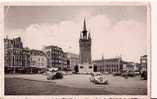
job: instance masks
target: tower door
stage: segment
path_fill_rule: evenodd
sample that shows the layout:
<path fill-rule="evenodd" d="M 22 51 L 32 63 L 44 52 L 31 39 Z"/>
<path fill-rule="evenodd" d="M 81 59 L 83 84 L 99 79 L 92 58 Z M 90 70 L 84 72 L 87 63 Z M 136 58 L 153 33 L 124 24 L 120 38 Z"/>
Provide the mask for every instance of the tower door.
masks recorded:
<path fill-rule="evenodd" d="M 95 64 L 93 69 L 95 69 L 92 71 L 97 72 L 97 66 Z"/>

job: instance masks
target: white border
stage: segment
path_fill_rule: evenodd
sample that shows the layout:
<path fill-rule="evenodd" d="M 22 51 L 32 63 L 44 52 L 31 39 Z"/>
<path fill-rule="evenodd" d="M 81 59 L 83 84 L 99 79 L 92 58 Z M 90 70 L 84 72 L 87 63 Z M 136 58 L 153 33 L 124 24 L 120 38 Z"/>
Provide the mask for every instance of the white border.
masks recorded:
<path fill-rule="evenodd" d="M 1 79 L 0 77 L 1 83 L 0 82 L 2 91 L 1 89 L 0 92 L 2 96 L 8 99 L 29 99 L 36 98 L 43 99 L 48 99 L 59 98 L 57 99 L 66 98 L 88 98 L 93 99 L 98 98 L 96 99 L 107 98 L 142 98 L 140 99 L 150 98 L 150 67 L 149 67 L 151 62 L 150 58 L 149 56 L 148 58 L 148 72 L 147 89 L 147 95 L 80 95 L 76 96 L 72 95 L 52 95 L 47 95 L 29 96 L 23 95 L 17 96 L 19 95 L 14 96 L 14 95 L 5 96 L 4 93 L 4 64 L 4 59 L 3 46 L 1 46 L 1 50 L 2 56 L 1 55 L 0 60 L 1 64 L 3 64 L 1 71 Z M 3 8 L 4 5 L 10 5 L 21 6 L 19 5 L 26 6 L 31 6 L 29 5 L 37 6 L 56 5 L 61 6 L 65 6 L 76 5 L 74 6 L 81 5 L 99 5 L 129 5 L 135 5 L 137 6 L 142 5 L 146 5 L 147 7 L 147 29 L 147 36 L 148 42 L 147 40 L 148 49 L 147 53 L 150 57 L 150 51 L 151 47 L 150 42 L 151 39 L 149 38 L 151 37 L 150 32 L 150 6 L 149 2 L 19 2 L 15 1 L 17 2 L 3 2 L 1 6 Z M 0 33 L 4 33 L 4 27 L 3 16 L 1 22 L 2 22 L 2 32 Z M 1 44 L 3 45 L 3 34 L 0 34 L 2 43 Z M 3 15 L 3 11 L 0 12 L 2 12 L 2 16 Z"/>
<path fill-rule="evenodd" d="M 151 39 L 152 43 L 151 41 L 152 47 L 152 69 L 151 74 L 152 72 L 151 79 L 152 79 L 151 84 L 151 95 L 153 98 L 157 98 L 157 93 L 156 95 L 157 91 L 157 79 L 156 74 L 157 76 L 157 70 L 156 72 L 157 68 L 157 64 L 156 60 L 157 56 L 157 43 L 156 45 L 157 39 L 157 12 L 156 14 L 157 6 L 157 2 L 154 1 L 154 3 L 152 0 L 151 5 L 151 10 L 152 8 L 151 15 L 151 26 L 152 24 L 151 28 L 152 32 L 151 30 L 152 34 L 151 36 L 152 38 Z"/>

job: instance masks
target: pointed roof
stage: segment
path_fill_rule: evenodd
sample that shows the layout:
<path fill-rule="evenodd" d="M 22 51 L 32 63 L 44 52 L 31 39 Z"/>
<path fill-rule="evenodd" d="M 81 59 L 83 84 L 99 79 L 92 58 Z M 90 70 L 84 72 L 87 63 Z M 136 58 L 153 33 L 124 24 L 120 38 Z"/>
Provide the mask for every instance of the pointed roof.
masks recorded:
<path fill-rule="evenodd" d="M 86 24 L 85 17 L 84 19 L 83 30 L 83 31 L 87 32 Z"/>

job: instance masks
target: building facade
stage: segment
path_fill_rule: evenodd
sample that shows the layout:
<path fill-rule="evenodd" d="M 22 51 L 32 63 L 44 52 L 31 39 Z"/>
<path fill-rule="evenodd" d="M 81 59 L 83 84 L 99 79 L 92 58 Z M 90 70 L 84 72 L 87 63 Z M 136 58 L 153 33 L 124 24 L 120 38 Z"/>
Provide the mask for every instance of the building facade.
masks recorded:
<path fill-rule="evenodd" d="M 23 56 L 22 52 L 23 46 L 20 38 L 11 39 L 5 38 L 4 41 L 4 61 L 5 59 L 4 63 L 5 67 L 8 67 L 19 66 L 17 67 L 22 66 L 22 54 Z"/>
<path fill-rule="evenodd" d="M 46 55 L 43 51 L 37 50 L 30 50 L 30 63 L 31 71 L 32 73 L 34 69 L 35 72 L 38 72 L 45 71 L 47 67 L 47 60 Z"/>
<path fill-rule="evenodd" d="M 65 54 L 67 61 L 66 59 L 67 63 L 67 68 L 68 68 L 73 71 L 74 71 L 74 67 L 77 66 L 78 66 L 79 62 L 79 55 L 72 53 L 66 52 Z"/>
<path fill-rule="evenodd" d="M 80 54 L 79 59 L 80 57 L 79 72 L 82 73 L 86 73 L 93 72 L 93 68 L 91 62 L 91 45 L 92 41 L 91 43 L 92 40 L 91 39 L 90 32 L 88 32 L 86 26 L 86 22 L 84 18 L 84 20 L 83 29 L 81 33 L 80 32 L 79 46 L 80 50 L 78 51 L 80 51 L 79 56 Z"/>
<path fill-rule="evenodd" d="M 5 38 L 4 41 L 4 60 L 5 72 L 9 73 L 12 72 L 14 73 L 20 69 L 22 69 L 28 66 L 30 66 L 30 53 L 28 48 L 23 48 L 23 45 L 20 37 L 11 39 Z"/>
<path fill-rule="evenodd" d="M 23 54 L 22 55 L 23 61 L 22 59 L 23 64 L 22 62 L 24 68 L 31 66 L 30 65 L 30 49 L 26 48 L 23 48 L 22 51 Z"/>
<path fill-rule="evenodd" d="M 143 71 L 147 71 L 147 55 L 144 55 L 140 57 L 141 70 Z"/>
<path fill-rule="evenodd" d="M 64 61 L 64 56 L 62 48 L 61 48 L 57 46 L 47 46 L 44 48 L 44 52 L 46 55 L 48 63 L 47 66 L 48 64 L 48 68 L 49 68 L 53 67 L 62 69 L 63 67 L 64 62 L 63 59 Z"/>
<path fill-rule="evenodd" d="M 124 61 L 122 62 L 123 68 L 123 72 L 133 72 L 137 70 L 137 67 L 136 63 L 132 62 L 128 62 Z"/>
<path fill-rule="evenodd" d="M 104 59 L 103 58 L 99 60 L 94 60 L 93 62 L 94 68 L 94 72 L 99 72 L 104 73 L 108 72 L 109 73 L 118 72 L 122 72 L 123 68 L 122 67 L 122 59 L 120 58 L 118 58 Z"/>

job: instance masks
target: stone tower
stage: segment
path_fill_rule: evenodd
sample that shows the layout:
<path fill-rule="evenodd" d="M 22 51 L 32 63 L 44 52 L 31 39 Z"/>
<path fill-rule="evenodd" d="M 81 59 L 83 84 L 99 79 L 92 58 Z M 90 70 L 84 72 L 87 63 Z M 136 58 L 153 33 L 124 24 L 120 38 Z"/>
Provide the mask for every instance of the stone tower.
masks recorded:
<path fill-rule="evenodd" d="M 86 26 L 86 22 L 84 18 L 84 20 L 83 29 L 80 34 L 79 44 L 80 52 L 80 64 L 91 64 L 91 39 L 90 32 L 88 32 Z"/>

